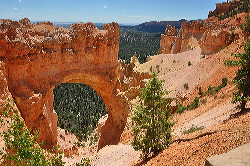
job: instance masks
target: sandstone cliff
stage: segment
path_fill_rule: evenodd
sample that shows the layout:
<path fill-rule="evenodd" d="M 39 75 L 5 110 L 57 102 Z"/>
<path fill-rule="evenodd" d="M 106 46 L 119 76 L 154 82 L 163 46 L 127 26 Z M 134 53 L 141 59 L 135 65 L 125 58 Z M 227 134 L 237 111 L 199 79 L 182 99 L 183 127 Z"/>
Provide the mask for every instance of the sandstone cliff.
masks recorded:
<path fill-rule="evenodd" d="M 15 100 L 18 108 L 28 127 L 33 131 L 40 130 L 39 142 L 45 141 L 44 148 L 50 148 L 57 144 L 57 116 L 53 108 L 53 92 L 54 87 L 64 82 L 89 84 L 101 96 L 108 110 L 108 120 L 100 127 L 99 149 L 108 144 L 116 144 L 120 141 L 120 136 L 126 123 L 129 107 L 127 99 L 125 95 L 119 94 L 118 87 L 122 87 L 126 92 L 127 84 L 133 82 L 140 85 L 139 80 L 134 81 L 132 77 L 129 82 L 121 81 L 120 76 L 123 72 L 121 65 L 118 61 L 119 37 L 119 27 L 117 23 L 113 23 L 104 25 L 102 30 L 97 29 L 93 23 L 79 23 L 72 25 L 69 29 L 65 28 L 53 26 L 50 22 L 44 22 L 33 24 L 27 19 L 23 19 L 19 21 L 0 20 L 0 77 L 3 78 L 0 84 L 1 100 L 5 100 L 10 93 Z"/>
<path fill-rule="evenodd" d="M 171 52 L 171 50 L 175 40 L 176 40 L 177 34 L 177 30 L 173 27 L 170 25 L 168 25 L 164 33 L 164 34 L 161 35 L 160 46 L 159 54 L 170 54 Z"/>
<path fill-rule="evenodd" d="M 202 54 L 209 55 L 217 52 L 221 49 L 231 44 L 230 41 L 233 33 L 235 40 L 240 37 L 244 37 L 240 28 L 240 24 L 245 20 L 244 14 L 236 15 L 234 20 L 239 20 L 236 22 L 230 22 L 231 19 L 226 19 L 222 21 L 218 21 L 218 19 L 214 17 L 208 19 L 203 21 L 195 21 L 191 23 L 187 22 L 183 22 L 182 26 L 178 34 L 176 39 L 170 35 L 162 35 L 159 52 L 165 54 L 174 53 L 174 54 L 194 49 L 198 47 L 202 48 Z M 169 27 L 165 30 L 168 31 Z"/>

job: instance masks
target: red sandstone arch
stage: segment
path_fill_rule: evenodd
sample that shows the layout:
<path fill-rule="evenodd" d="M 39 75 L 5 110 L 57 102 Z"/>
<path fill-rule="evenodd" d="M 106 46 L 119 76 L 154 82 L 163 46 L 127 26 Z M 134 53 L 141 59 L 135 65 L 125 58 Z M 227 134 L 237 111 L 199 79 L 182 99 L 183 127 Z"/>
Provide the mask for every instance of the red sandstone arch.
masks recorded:
<path fill-rule="evenodd" d="M 84 24 L 80 23 L 73 25 L 68 29 L 54 26 L 50 23 L 45 23 L 31 24 L 28 19 L 23 19 L 18 22 L 7 20 L 0 20 L 0 58 L 4 60 L 6 69 L 9 90 L 14 98 L 23 118 L 30 129 L 40 131 L 39 141 L 45 141 L 44 148 L 50 148 L 57 144 L 57 116 L 53 108 L 53 95 L 52 91 L 56 85 L 66 82 L 74 82 L 88 84 L 101 96 L 108 110 L 108 119 L 102 127 L 100 132 L 99 149 L 108 144 L 117 144 L 126 123 L 126 119 L 128 114 L 128 105 L 126 99 L 117 94 L 117 83 L 118 71 L 120 67 L 118 61 L 119 31 L 119 27 L 117 23 L 113 23 L 104 25 L 103 30 L 99 30 L 91 23 Z"/>

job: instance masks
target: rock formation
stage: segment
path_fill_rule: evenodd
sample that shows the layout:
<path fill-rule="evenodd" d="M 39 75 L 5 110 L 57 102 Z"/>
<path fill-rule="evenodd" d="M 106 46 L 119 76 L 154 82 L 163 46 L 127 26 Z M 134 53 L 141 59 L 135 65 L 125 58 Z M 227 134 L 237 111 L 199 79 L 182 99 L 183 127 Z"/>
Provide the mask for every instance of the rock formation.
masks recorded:
<path fill-rule="evenodd" d="M 223 14 L 232 10 L 236 8 L 241 5 L 241 3 L 244 1 L 242 0 L 231 0 L 233 1 L 229 1 L 220 3 L 216 3 L 216 9 L 213 11 L 209 11 L 209 17 L 216 16 L 221 15 L 219 14 Z"/>
<path fill-rule="evenodd" d="M 240 24 L 236 26 L 234 24 L 230 24 L 230 20 L 222 21 L 215 21 L 212 19 L 208 19 L 203 21 L 193 21 L 192 23 L 188 22 L 183 22 L 182 26 L 175 40 L 174 41 L 174 37 L 170 37 L 167 35 L 162 35 L 161 41 L 160 48 L 159 52 L 167 54 L 172 53 L 176 54 L 182 52 L 190 50 L 199 47 L 202 49 L 202 53 L 207 55 L 212 54 L 217 52 L 224 47 L 229 45 L 233 32 L 235 38 L 232 40 L 239 38 L 239 36 L 242 36 L 242 32 L 240 28 Z"/>
<path fill-rule="evenodd" d="M 204 26 L 202 21 L 195 21 L 191 23 L 189 22 L 183 22 L 182 27 L 178 33 L 176 41 L 174 41 L 174 46 L 173 44 L 172 52 L 175 54 L 181 52 L 182 52 L 196 48 L 199 44 L 198 43 L 202 36 L 205 30 Z"/>
<path fill-rule="evenodd" d="M 172 43 L 176 40 L 177 30 L 175 28 L 170 25 L 168 25 L 164 33 L 164 34 L 161 35 L 160 46 L 159 54 L 169 54 L 171 53 L 172 45 L 175 43 Z"/>
<path fill-rule="evenodd" d="M 221 155 L 216 155 L 208 158 L 205 162 L 205 166 L 237 166 L 235 165 L 242 166 L 246 166 L 250 165 L 250 143 L 247 143 L 232 150 L 226 153 L 220 154 Z"/>
<path fill-rule="evenodd" d="M 118 61 L 119 37 L 119 27 L 117 23 L 113 23 L 104 25 L 102 30 L 97 29 L 93 23 L 77 23 L 68 28 L 57 27 L 48 22 L 33 24 L 27 19 L 23 19 L 19 21 L 0 20 L 0 72 L 3 69 L 5 77 L 4 83 L 8 85 L 8 88 L 16 102 L 18 108 L 28 127 L 33 131 L 40 131 L 38 142 L 45 141 L 44 148 L 52 148 L 57 142 L 57 116 L 53 108 L 53 90 L 55 86 L 65 82 L 74 83 L 82 83 L 90 85 L 102 98 L 108 110 L 108 118 L 105 123 L 100 129 L 99 149 L 106 145 L 117 144 L 125 126 L 129 108 L 128 103 L 124 95 L 120 95 L 117 90 L 122 82 L 118 78 L 122 72 L 120 63 Z M 0 85 L 1 92 L 5 90 Z"/>
<path fill-rule="evenodd" d="M 228 40 L 229 42 L 230 33 L 228 31 L 218 30 L 209 30 L 211 31 L 206 31 L 203 35 L 202 40 L 200 42 L 200 46 L 202 50 L 202 54 L 212 54 L 217 52 L 224 47 L 228 46 L 229 45 Z"/>

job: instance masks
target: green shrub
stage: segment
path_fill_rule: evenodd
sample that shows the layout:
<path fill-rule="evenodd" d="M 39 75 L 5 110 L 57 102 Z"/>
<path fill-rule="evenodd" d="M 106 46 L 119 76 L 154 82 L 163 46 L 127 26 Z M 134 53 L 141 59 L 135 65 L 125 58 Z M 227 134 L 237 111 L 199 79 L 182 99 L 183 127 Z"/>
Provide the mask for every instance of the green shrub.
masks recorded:
<path fill-rule="evenodd" d="M 170 92 L 163 91 L 162 83 L 163 81 L 158 80 L 155 73 L 144 89 L 142 89 L 138 105 L 136 106 L 136 110 L 133 115 L 131 119 L 133 124 L 132 130 L 134 135 L 134 139 L 132 143 L 133 149 L 142 151 L 142 156 L 144 159 L 148 158 L 151 154 L 153 155 L 157 154 L 163 150 L 168 146 L 171 141 L 171 131 L 172 133 L 171 127 L 173 126 L 173 122 L 170 122 L 169 118 L 171 115 L 171 111 L 170 104 L 173 98 L 164 98 L 162 97 Z"/>
<path fill-rule="evenodd" d="M 188 130 L 183 131 L 183 134 L 189 134 L 194 132 L 200 130 L 204 129 L 204 126 L 200 126 L 200 127 L 192 125 Z"/>
<path fill-rule="evenodd" d="M 202 104 L 206 104 L 207 100 L 205 99 L 201 99 L 203 100 L 200 100 L 201 105 Z"/>
<path fill-rule="evenodd" d="M 189 66 L 193 65 L 192 64 L 189 60 L 188 65 Z"/>
<path fill-rule="evenodd" d="M 179 104 L 177 109 L 176 112 L 177 113 L 181 114 L 182 113 L 187 109 L 187 107 L 182 105 L 183 104 Z"/>
<path fill-rule="evenodd" d="M 19 116 L 18 111 L 14 109 L 14 107 L 13 102 L 9 101 L 9 103 L 5 106 L 3 111 L 3 115 L 1 118 L 1 123 L 2 125 L 7 124 L 9 127 L 7 131 L 1 133 L 5 142 L 6 147 L 2 149 L 2 153 L 5 160 L 4 162 L 10 165 L 31 166 L 35 165 L 42 166 L 52 166 L 57 165 L 61 166 L 65 163 L 62 162 L 62 155 L 54 154 L 55 155 L 49 154 L 53 156 L 52 157 L 48 157 L 49 153 L 42 149 L 36 142 L 37 138 L 38 138 L 38 134 L 33 135 L 33 137 L 30 133 L 30 130 L 26 128 L 24 121 L 21 120 Z M 7 121 L 2 117 L 9 118 Z"/>
<path fill-rule="evenodd" d="M 208 89 L 206 93 L 211 95 L 215 95 L 217 93 L 223 88 L 226 86 L 227 86 L 228 79 L 227 78 L 223 78 L 222 81 L 221 85 L 217 86 L 219 87 L 214 87 L 208 86 Z"/>
<path fill-rule="evenodd" d="M 182 86 L 187 90 L 189 89 L 189 85 L 190 84 L 186 83 Z"/>
<path fill-rule="evenodd" d="M 201 96 L 199 97 L 203 97 L 205 94 L 200 86 L 198 89 L 198 94 Z"/>
<path fill-rule="evenodd" d="M 214 95 L 216 92 L 215 88 L 216 89 L 215 87 L 208 86 L 207 93 L 211 95 Z"/>
<path fill-rule="evenodd" d="M 188 104 L 187 108 L 190 110 L 191 110 L 195 109 L 199 107 L 200 99 L 197 97 L 195 97 L 194 101 L 189 104 Z"/>
<path fill-rule="evenodd" d="M 90 159 L 88 158 L 82 158 L 80 163 L 76 163 L 76 166 L 91 166 L 90 163 Z"/>
<path fill-rule="evenodd" d="M 230 34 L 229 39 L 229 41 L 227 41 L 227 45 L 228 43 L 229 45 L 235 41 L 236 37 L 236 35 L 234 31 Z"/>
<path fill-rule="evenodd" d="M 220 86 L 221 88 L 225 88 L 223 87 L 227 86 L 228 79 L 227 78 L 223 78 L 222 80 L 222 84 Z"/>

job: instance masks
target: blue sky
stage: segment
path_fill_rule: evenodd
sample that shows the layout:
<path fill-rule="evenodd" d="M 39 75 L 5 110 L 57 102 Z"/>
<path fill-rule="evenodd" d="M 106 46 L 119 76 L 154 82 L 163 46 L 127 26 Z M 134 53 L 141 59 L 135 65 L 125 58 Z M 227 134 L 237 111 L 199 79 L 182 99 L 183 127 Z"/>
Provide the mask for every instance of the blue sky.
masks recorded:
<path fill-rule="evenodd" d="M 23 18 L 28 18 L 32 21 L 40 21 L 63 22 L 85 22 L 106 23 L 110 22 L 127 23 L 141 23 L 151 21 L 165 21 L 178 20 L 184 18 L 189 20 L 198 19 L 207 19 L 208 11 L 215 9 L 215 3 L 226 1 L 227 0 L 0 0 L 0 19 L 6 19 L 19 20 Z"/>

